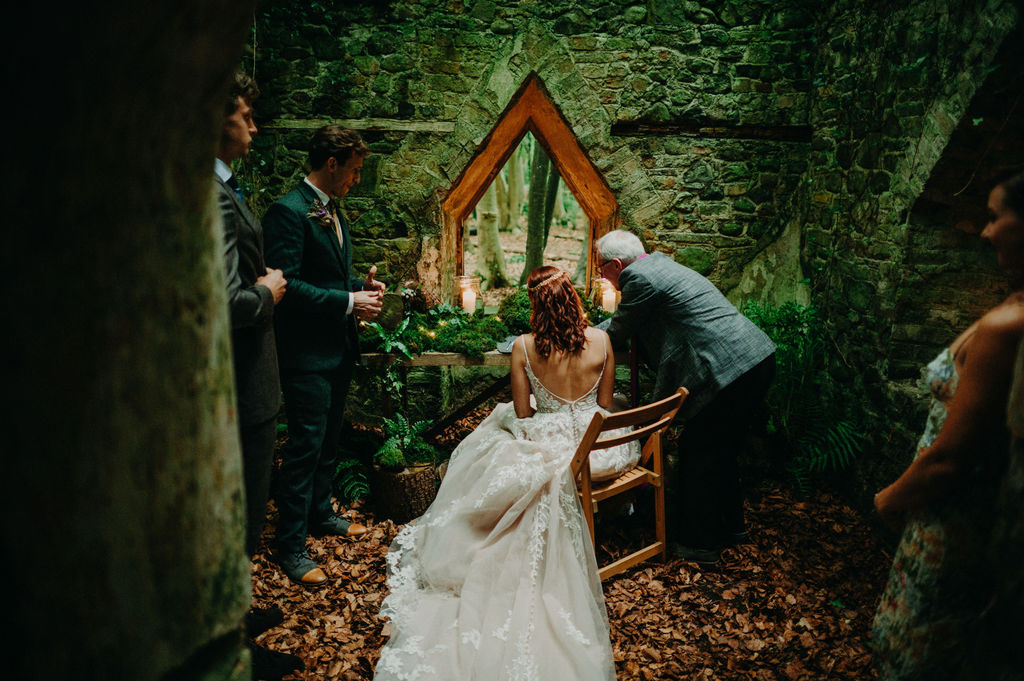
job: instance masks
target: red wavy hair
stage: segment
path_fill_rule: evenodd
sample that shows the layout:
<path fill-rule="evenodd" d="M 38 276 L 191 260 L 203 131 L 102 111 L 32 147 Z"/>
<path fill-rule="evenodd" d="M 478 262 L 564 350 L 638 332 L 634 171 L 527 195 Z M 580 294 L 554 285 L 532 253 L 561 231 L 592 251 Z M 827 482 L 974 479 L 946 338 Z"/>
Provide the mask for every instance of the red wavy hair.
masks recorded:
<path fill-rule="evenodd" d="M 589 324 L 584 307 L 568 275 L 554 266 L 542 266 L 530 272 L 527 288 L 532 308 L 530 324 L 534 337 L 537 354 L 546 359 L 555 348 L 569 354 L 579 354 L 586 342 L 585 332 Z"/>

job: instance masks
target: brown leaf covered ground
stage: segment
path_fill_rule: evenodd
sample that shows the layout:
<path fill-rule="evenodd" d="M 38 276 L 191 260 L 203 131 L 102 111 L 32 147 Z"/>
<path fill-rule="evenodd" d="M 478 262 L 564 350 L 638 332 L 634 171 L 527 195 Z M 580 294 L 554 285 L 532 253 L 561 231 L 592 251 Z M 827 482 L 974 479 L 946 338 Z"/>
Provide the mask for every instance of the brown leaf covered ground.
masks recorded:
<path fill-rule="evenodd" d="M 888 558 L 864 521 L 835 497 L 823 492 L 801 501 L 784 489 L 764 485 L 746 505 L 751 542 L 725 551 L 720 564 L 708 570 L 676 558 L 665 563 L 649 562 L 605 582 L 604 588 L 618 679 L 650 681 L 656 679 L 854 680 L 875 679 L 868 643 L 872 614 L 888 568 Z M 254 559 L 252 588 L 256 606 L 277 605 L 285 611 L 286 620 L 257 639 L 271 649 L 295 653 L 306 661 L 306 671 L 288 679 L 370 679 L 383 642 L 385 622 L 376 615 L 386 592 L 384 556 L 399 527 L 389 520 L 376 520 L 370 506 L 358 504 L 343 515 L 368 526 L 371 532 L 356 541 L 334 538 L 309 541 L 312 556 L 331 576 L 326 587 L 310 590 L 291 584 L 263 549 Z M 641 500 L 633 517 L 607 520 L 598 528 L 599 561 L 623 553 L 625 532 L 645 519 Z M 264 548 L 273 531 L 268 527 Z"/>

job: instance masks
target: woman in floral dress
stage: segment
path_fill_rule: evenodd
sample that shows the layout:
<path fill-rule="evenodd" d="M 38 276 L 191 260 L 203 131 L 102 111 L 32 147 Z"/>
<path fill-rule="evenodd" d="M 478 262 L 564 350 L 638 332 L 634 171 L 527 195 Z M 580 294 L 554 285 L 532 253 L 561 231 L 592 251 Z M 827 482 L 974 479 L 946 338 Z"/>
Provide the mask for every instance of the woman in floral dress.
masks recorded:
<path fill-rule="evenodd" d="M 1024 293 L 1020 276 L 1024 269 L 1024 173 L 1019 173 L 994 187 L 988 199 L 989 220 L 981 236 L 994 245 L 1000 266 L 1015 277 L 1014 293 L 967 329 L 924 369 L 924 383 L 933 396 L 927 422 L 914 461 L 897 480 L 876 495 L 875 506 L 882 519 L 894 528 L 905 527 L 874 622 L 873 643 L 880 679 L 936 681 L 956 677 L 965 660 L 966 644 L 991 594 L 991 574 L 985 569 L 984 558 L 991 527 L 996 489 L 1009 452 L 1006 408 L 1016 352 L 1024 332 Z"/>

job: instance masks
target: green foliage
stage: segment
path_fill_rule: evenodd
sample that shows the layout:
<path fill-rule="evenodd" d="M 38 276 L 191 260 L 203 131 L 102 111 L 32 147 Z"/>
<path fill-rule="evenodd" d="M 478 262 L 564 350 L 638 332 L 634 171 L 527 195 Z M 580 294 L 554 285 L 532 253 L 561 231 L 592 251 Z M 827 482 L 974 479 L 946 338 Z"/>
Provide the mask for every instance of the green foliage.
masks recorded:
<path fill-rule="evenodd" d="M 497 341 L 502 339 L 508 335 L 508 328 L 501 320 L 494 317 L 474 316 L 469 318 L 454 317 L 438 329 L 434 339 L 433 349 L 440 352 L 456 352 L 475 357 L 481 357 L 487 352 L 495 349 Z"/>
<path fill-rule="evenodd" d="M 585 311 L 591 324 L 595 326 L 613 315 L 606 311 L 594 302 L 591 298 L 586 297 L 585 293 L 582 289 L 577 289 L 583 303 Z"/>
<path fill-rule="evenodd" d="M 519 335 L 530 332 L 530 325 L 531 307 L 527 290 L 523 287 L 518 287 L 501 301 L 498 310 L 498 315 L 505 324 L 510 334 Z"/>
<path fill-rule="evenodd" d="M 846 469 L 861 450 L 863 436 L 852 421 L 846 420 L 842 403 L 833 386 L 827 379 L 824 369 L 826 338 L 820 317 L 813 306 L 803 306 L 792 301 L 776 307 L 749 301 L 743 307 L 742 313 L 768 334 L 777 345 L 776 357 L 777 371 L 768 395 L 770 418 L 769 428 L 783 438 L 786 450 L 785 466 L 796 488 L 805 494 L 811 489 L 815 474 Z"/>
<path fill-rule="evenodd" d="M 363 499 L 369 496 L 370 488 L 365 466 L 359 460 L 352 458 L 340 460 L 337 467 L 334 482 L 335 490 L 339 499 L 346 506 L 357 500 Z"/>
<path fill-rule="evenodd" d="M 413 356 L 403 339 L 403 335 L 409 326 L 410 319 L 404 318 L 400 324 L 393 330 L 387 330 L 376 322 L 370 322 L 365 325 L 370 329 L 371 338 L 375 338 L 380 351 L 409 358 Z M 396 371 L 397 356 L 387 363 L 384 374 L 381 379 L 383 390 L 396 400 L 400 399 L 403 386 L 402 382 Z"/>
<path fill-rule="evenodd" d="M 432 423 L 426 420 L 411 422 L 401 414 L 397 414 L 394 419 L 384 419 L 385 441 L 373 456 L 375 463 L 388 470 L 401 470 L 410 464 L 419 463 L 436 463 L 442 456 L 441 452 L 423 438 L 422 434 Z"/>
<path fill-rule="evenodd" d="M 511 334 L 518 335 L 530 332 L 531 305 L 525 287 L 519 287 L 505 298 L 499 305 L 498 315 L 505 324 Z M 611 315 L 595 304 L 592 299 L 586 296 L 584 290 L 577 289 L 589 320 L 591 324 L 597 324 L 605 320 Z"/>

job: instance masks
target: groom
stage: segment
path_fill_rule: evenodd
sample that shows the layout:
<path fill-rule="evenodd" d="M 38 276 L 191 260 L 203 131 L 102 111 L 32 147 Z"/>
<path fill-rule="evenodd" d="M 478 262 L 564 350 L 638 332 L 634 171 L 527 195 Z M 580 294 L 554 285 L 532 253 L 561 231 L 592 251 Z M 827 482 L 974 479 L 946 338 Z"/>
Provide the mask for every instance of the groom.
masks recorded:
<path fill-rule="evenodd" d="M 284 448 L 275 497 L 278 506 L 277 545 L 280 565 L 291 580 L 309 587 L 323 584 L 328 578 L 306 551 L 306 536 L 340 535 L 354 538 L 368 531 L 364 526 L 347 522 L 336 514 L 332 506 L 332 486 L 338 459 L 337 454 L 347 392 L 354 365 L 359 355 L 356 320 L 372 320 L 380 312 L 383 283 L 374 280 L 375 266 L 365 280 L 352 276 L 352 242 L 345 218 L 338 210 L 337 201 L 359 182 L 362 165 L 370 150 L 355 131 L 330 124 L 315 131 L 309 149 L 310 173 L 298 186 L 271 206 L 263 221 L 268 265 L 281 269 L 288 281 L 288 293 L 275 313 L 280 372 L 288 426 L 288 440 Z"/>

